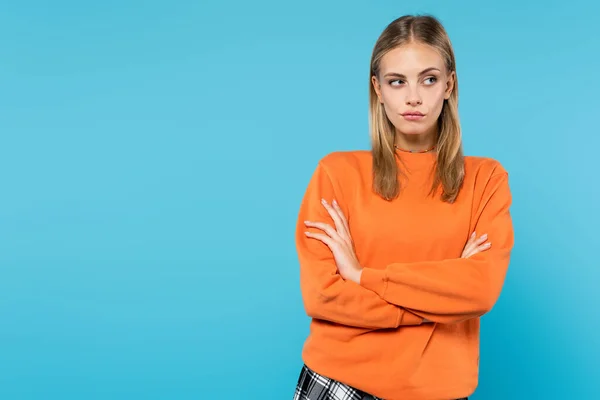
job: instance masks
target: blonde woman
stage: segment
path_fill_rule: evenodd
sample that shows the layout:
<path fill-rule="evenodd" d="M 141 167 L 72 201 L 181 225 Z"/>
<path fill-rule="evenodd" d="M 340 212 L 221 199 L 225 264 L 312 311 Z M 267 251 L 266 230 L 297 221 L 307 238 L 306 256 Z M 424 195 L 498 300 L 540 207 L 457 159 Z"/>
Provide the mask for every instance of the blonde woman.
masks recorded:
<path fill-rule="evenodd" d="M 458 86 L 453 48 L 445 30 L 436 18 L 429 16 L 404 16 L 390 23 L 377 40 L 372 54 L 370 76 L 370 119 L 372 149 L 329 153 L 318 162 L 301 203 L 296 235 L 302 297 L 307 314 L 311 317 L 310 333 L 302 351 L 303 364 L 294 400 L 347 400 L 370 399 L 402 400 L 437 399 L 464 399 L 473 393 L 478 383 L 480 317 L 491 310 L 502 289 L 514 241 L 510 212 L 511 200 L 507 171 L 493 158 L 463 156 L 458 110 Z"/>

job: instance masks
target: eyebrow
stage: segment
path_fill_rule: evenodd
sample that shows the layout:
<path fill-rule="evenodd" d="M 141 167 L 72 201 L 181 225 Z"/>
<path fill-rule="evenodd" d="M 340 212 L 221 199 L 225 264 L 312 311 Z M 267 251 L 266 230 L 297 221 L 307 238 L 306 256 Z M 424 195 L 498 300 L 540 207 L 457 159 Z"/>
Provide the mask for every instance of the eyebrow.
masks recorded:
<path fill-rule="evenodd" d="M 394 72 L 389 72 L 384 75 L 384 77 L 393 76 L 402 78 L 406 78 L 406 76 L 402 74 Z M 424 70 L 419 73 L 419 76 L 421 76 L 427 73 L 435 70 L 439 72 L 441 72 L 438 68 L 434 67 L 431 67 Z"/>

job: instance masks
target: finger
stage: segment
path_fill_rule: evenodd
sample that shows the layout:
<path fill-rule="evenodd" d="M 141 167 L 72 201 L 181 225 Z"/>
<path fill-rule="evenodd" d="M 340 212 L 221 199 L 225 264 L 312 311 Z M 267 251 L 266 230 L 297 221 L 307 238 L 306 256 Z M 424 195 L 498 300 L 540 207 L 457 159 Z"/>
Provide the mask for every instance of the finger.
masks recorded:
<path fill-rule="evenodd" d="M 467 258 L 471 256 L 476 249 L 475 241 L 476 235 L 476 231 L 474 231 L 470 236 L 463 250 L 463 252 L 461 256 L 463 258 Z"/>
<path fill-rule="evenodd" d="M 464 251 L 462 255 L 461 254 L 461 258 L 468 258 L 472 255 L 472 251 Z"/>
<path fill-rule="evenodd" d="M 321 201 L 323 205 L 326 209 L 332 218 L 335 224 L 337 232 L 343 234 L 345 230 L 345 228 L 341 219 L 339 215 L 335 209 L 330 205 L 328 203 L 325 199 L 322 199 Z"/>
<path fill-rule="evenodd" d="M 468 252 L 465 252 L 465 255 L 461 258 L 469 258 L 474 255 L 478 253 L 479 252 L 475 249 L 472 250 Z"/>
<path fill-rule="evenodd" d="M 346 218 L 341 208 L 335 199 L 334 199 L 332 203 L 334 208 L 340 217 L 341 220 L 348 234 L 349 234 L 349 226 Z"/>
<path fill-rule="evenodd" d="M 488 235 L 484 234 L 475 240 L 476 232 L 473 232 L 466 246 L 465 245 L 465 249 L 467 252 L 471 252 L 477 249 L 479 245 L 480 245 L 487 239 Z"/>
<path fill-rule="evenodd" d="M 476 232 L 473 232 L 468 239 L 465 245 L 465 248 L 474 242 L 476 234 Z"/>
<path fill-rule="evenodd" d="M 474 231 L 470 236 L 467 242 L 468 243 L 470 243 L 474 241 L 476 237 L 476 231 Z"/>
<path fill-rule="evenodd" d="M 489 249 L 491 246 L 491 242 L 488 242 L 483 244 L 479 246 L 478 245 L 478 250 L 481 251 L 483 251 Z"/>
<path fill-rule="evenodd" d="M 462 258 L 468 258 L 478 253 L 488 250 L 491 246 L 491 242 L 487 242 L 487 243 L 481 245 L 473 249 L 464 252 Z"/>
<path fill-rule="evenodd" d="M 463 253 L 468 254 L 472 252 L 476 247 L 475 241 L 475 237 L 476 233 L 474 231 L 473 234 L 472 234 L 467 242 L 463 251 Z"/>
<path fill-rule="evenodd" d="M 332 250 L 332 246 L 335 244 L 332 238 L 327 235 L 320 233 L 314 233 L 307 231 L 305 231 L 305 235 L 310 238 L 313 238 L 321 241 L 331 248 Z"/>
<path fill-rule="evenodd" d="M 309 227 L 312 227 L 323 230 L 330 237 L 336 239 L 341 239 L 340 236 L 336 230 L 330 225 L 325 223 L 319 222 L 308 221 L 304 221 L 305 225 Z"/>
<path fill-rule="evenodd" d="M 475 242 L 477 245 L 481 245 L 483 243 L 487 240 L 488 236 L 487 234 L 484 234 L 478 238 Z"/>

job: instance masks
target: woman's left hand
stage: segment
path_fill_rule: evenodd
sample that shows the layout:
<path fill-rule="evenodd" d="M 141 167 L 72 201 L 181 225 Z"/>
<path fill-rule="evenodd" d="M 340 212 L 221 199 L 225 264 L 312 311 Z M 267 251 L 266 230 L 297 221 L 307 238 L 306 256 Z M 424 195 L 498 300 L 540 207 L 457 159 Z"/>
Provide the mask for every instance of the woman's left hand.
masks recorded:
<path fill-rule="evenodd" d="M 359 263 L 354 250 L 354 245 L 351 237 L 347 220 L 337 202 L 333 199 L 332 206 L 328 204 L 325 199 L 322 199 L 322 203 L 332 218 L 335 224 L 335 229 L 328 224 L 320 222 L 308 221 L 304 221 L 306 226 L 320 229 L 326 233 L 314 233 L 307 231 L 305 232 L 306 236 L 320 240 L 328 246 L 332 252 L 339 272 L 342 278 L 359 283 L 362 271 L 362 267 Z"/>

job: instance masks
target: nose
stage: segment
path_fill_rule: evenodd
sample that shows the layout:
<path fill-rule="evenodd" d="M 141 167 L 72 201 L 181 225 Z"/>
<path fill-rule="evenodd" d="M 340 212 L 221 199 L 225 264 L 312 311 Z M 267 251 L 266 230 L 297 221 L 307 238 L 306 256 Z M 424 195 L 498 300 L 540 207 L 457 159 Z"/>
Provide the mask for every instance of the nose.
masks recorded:
<path fill-rule="evenodd" d="M 407 91 L 406 104 L 410 106 L 417 106 L 422 104 L 422 100 L 418 91 L 416 88 L 412 88 Z"/>

